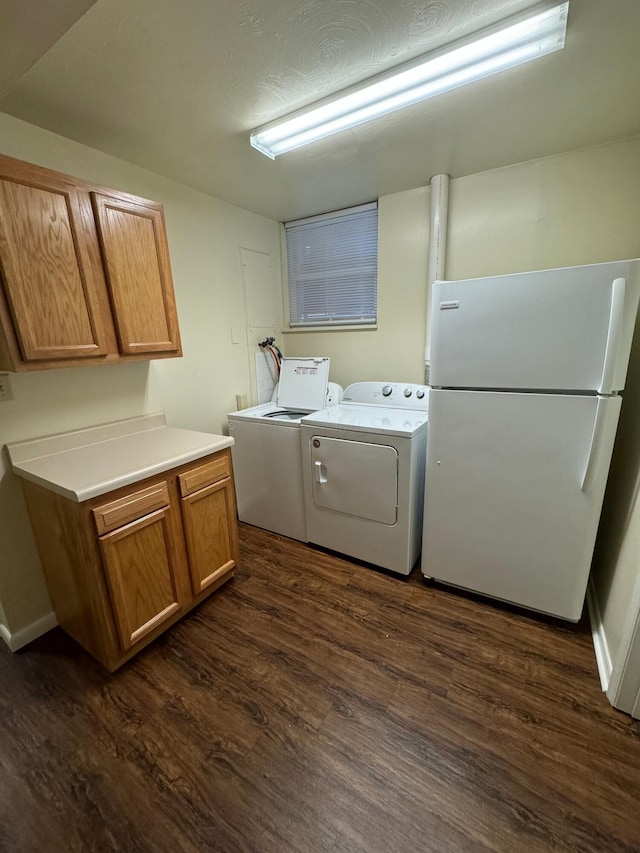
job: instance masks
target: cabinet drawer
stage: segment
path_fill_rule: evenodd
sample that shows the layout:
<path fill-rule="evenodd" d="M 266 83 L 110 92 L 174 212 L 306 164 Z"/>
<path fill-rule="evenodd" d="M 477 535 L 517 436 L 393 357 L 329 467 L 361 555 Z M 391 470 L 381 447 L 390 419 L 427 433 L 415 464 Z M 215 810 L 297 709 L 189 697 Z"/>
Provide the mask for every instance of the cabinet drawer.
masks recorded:
<path fill-rule="evenodd" d="M 206 486 L 226 478 L 230 477 L 230 462 L 228 454 L 193 469 L 183 474 L 179 475 L 179 480 L 181 495 L 184 497 Z"/>
<path fill-rule="evenodd" d="M 92 510 L 98 534 L 103 535 L 139 518 L 153 511 L 169 506 L 169 495 L 166 482 L 162 482 L 135 492 L 96 508 Z"/>

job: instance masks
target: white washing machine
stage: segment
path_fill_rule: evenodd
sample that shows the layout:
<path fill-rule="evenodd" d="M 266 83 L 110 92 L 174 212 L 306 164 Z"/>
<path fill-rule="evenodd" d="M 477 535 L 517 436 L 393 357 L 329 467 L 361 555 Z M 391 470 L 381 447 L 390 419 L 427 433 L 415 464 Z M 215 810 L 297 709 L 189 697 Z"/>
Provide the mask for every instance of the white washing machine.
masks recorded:
<path fill-rule="evenodd" d="M 312 358 L 286 358 L 282 359 L 280 380 L 274 392 L 275 400 L 228 414 L 229 434 L 234 437 L 232 456 L 238 515 L 241 521 L 302 541 L 307 541 L 301 456 L 300 423 L 301 416 L 340 402 L 342 387 L 328 381 L 330 359 L 325 357 Z"/>
<path fill-rule="evenodd" d="M 340 405 L 302 418 L 302 454 L 308 541 L 407 576 L 420 555 L 428 410 L 428 387 L 419 385 L 360 381 L 347 387 Z"/>

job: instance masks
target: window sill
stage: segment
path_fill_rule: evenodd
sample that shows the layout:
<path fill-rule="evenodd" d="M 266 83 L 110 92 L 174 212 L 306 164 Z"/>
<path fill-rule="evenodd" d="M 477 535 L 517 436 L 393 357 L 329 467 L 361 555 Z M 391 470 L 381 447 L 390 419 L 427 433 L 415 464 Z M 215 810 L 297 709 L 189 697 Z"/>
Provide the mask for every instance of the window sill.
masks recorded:
<path fill-rule="evenodd" d="M 375 331 L 379 328 L 377 324 L 345 325 L 323 326 L 317 326 L 287 327 L 281 329 L 281 334 L 315 333 L 330 332 L 365 331 Z"/>

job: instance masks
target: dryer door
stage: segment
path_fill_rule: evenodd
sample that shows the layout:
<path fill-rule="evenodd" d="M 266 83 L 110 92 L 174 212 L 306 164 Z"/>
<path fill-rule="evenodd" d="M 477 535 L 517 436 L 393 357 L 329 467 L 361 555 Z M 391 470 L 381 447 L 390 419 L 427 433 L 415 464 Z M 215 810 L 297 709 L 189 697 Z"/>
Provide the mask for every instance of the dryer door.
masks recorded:
<path fill-rule="evenodd" d="M 311 459 L 312 494 L 315 505 L 340 513 L 351 515 L 389 525 L 395 524 L 397 519 L 398 485 L 398 452 L 391 446 L 313 435 L 310 441 Z"/>

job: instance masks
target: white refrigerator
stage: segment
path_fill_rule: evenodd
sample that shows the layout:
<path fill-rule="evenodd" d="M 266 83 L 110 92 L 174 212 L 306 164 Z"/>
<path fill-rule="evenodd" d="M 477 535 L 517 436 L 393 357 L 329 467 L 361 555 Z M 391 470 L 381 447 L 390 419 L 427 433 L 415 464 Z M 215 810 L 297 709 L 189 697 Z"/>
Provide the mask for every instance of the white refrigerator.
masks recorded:
<path fill-rule="evenodd" d="M 425 577 L 572 621 L 580 619 L 618 420 L 640 295 L 640 259 L 468 280 L 435 282 L 432 299 L 430 401 L 422 559 L 422 571 Z"/>

